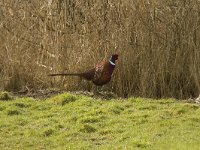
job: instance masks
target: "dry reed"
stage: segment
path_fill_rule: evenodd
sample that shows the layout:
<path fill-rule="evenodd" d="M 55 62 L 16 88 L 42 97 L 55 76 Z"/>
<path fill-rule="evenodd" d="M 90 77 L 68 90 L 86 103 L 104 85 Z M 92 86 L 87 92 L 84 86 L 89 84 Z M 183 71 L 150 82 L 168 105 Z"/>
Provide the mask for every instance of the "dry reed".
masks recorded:
<path fill-rule="evenodd" d="M 108 59 L 112 53 L 119 53 L 120 57 L 112 81 L 109 85 L 105 86 L 105 90 L 112 91 L 122 96 L 130 95 L 148 97 L 168 97 L 185 98 L 198 95 L 200 91 L 200 4 L 199 0 L 172 0 L 168 1 L 160 0 L 112 0 L 104 0 L 100 1 L 96 0 L 46 0 L 42 1 L 36 0 L 25 1 L 21 0 L 4 0 L 0 2 L 0 71 L 1 89 L 16 91 L 24 89 L 40 89 L 54 87 L 64 88 L 67 90 L 90 90 L 93 86 L 87 82 L 79 82 L 78 78 L 68 77 L 49 78 L 46 74 L 56 72 L 75 72 L 82 71 L 93 66 L 102 59 Z"/>

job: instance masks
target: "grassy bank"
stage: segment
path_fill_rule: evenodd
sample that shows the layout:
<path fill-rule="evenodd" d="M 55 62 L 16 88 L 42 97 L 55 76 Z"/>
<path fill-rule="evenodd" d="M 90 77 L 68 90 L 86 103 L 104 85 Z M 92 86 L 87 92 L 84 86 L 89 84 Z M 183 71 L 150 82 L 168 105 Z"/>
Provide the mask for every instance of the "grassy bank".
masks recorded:
<path fill-rule="evenodd" d="M 79 96 L 68 94 L 63 94 L 44 100 L 38 100 L 31 98 L 21 98 L 13 100 L 0 100 L 0 149 L 4 150 L 5 149 L 149 149 L 199 149 L 200 145 L 199 140 L 200 130 L 200 110 L 198 105 L 179 102 L 172 99 L 155 100 L 138 98 L 104 100 L 83 96 Z"/>

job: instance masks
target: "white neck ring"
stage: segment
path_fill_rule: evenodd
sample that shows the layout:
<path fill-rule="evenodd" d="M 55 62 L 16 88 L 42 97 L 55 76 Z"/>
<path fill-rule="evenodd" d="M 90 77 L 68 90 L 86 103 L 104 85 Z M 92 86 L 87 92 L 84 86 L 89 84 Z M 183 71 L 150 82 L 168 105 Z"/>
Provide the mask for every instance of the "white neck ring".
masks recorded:
<path fill-rule="evenodd" d="M 114 64 L 111 60 L 109 60 L 110 64 L 114 66 L 115 66 L 115 62 Z"/>

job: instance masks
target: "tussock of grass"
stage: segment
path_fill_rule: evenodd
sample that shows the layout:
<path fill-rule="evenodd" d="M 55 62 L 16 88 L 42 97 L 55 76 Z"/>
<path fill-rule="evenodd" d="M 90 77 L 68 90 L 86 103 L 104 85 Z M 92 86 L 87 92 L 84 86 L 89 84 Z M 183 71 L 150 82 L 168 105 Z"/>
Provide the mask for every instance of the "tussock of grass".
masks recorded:
<path fill-rule="evenodd" d="M 16 106 L 20 108 L 27 108 L 31 106 L 32 105 L 20 102 L 16 102 L 18 103 L 15 103 L 15 107 Z"/>
<path fill-rule="evenodd" d="M 115 105 L 109 110 L 115 114 L 120 114 L 124 109 L 124 108 L 118 105 Z"/>
<path fill-rule="evenodd" d="M 15 109 L 11 110 L 7 110 L 7 114 L 11 116 L 12 115 L 19 115 L 20 113 L 20 111 Z"/>
<path fill-rule="evenodd" d="M 199 149 L 200 145 L 199 140 L 200 129 L 199 125 L 200 121 L 200 110 L 198 105 L 182 103 L 171 99 L 156 100 L 137 98 L 130 98 L 126 100 L 120 100 L 114 99 L 107 101 L 99 99 L 94 99 L 84 96 L 78 96 L 66 93 L 44 100 L 35 100 L 32 98 L 23 98 L 12 101 L 0 101 L 0 145 L 1 149 L 16 149 L 16 147 L 20 149 L 149 149 L 184 149 Z"/>
<path fill-rule="evenodd" d="M 0 100 L 6 101 L 11 100 L 13 99 L 11 95 L 7 92 L 0 92 Z"/>
<path fill-rule="evenodd" d="M 76 101 L 78 98 L 78 96 L 75 96 L 71 94 L 62 94 L 57 96 L 56 96 L 52 98 L 51 97 L 51 101 L 55 102 L 55 103 L 63 106 L 64 105 L 68 103 Z"/>
<path fill-rule="evenodd" d="M 92 125 L 88 124 L 84 124 L 82 128 L 81 126 L 80 132 L 89 133 L 97 131 L 96 130 Z"/>
<path fill-rule="evenodd" d="M 52 135 L 54 131 L 53 129 L 48 129 L 44 131 L 43 134 L 45 137 Z"/>

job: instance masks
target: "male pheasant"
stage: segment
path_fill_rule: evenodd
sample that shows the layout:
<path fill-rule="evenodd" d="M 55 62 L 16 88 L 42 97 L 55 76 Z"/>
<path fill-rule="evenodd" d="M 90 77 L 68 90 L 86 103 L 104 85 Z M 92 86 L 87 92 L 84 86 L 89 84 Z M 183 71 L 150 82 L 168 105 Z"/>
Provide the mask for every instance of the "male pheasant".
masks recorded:
<path fill-rule="evenodd" d="M 78 76 L 86 80 L 92 81 L 95 85 L 100 86 L 101 86 L 108 83 L 111 80 L 113 72 L 115 68 L 116 62 L 114 61 L 118 60 L 118 56 L 117 54 L 113 54 L 110 59 L 111 60 L 105 61 L 103 61 L 99 63 L 93 68 L 84 72 L 80 73 L 61 73 L 53 74 L 49 74 L 49 76 Z"/>

